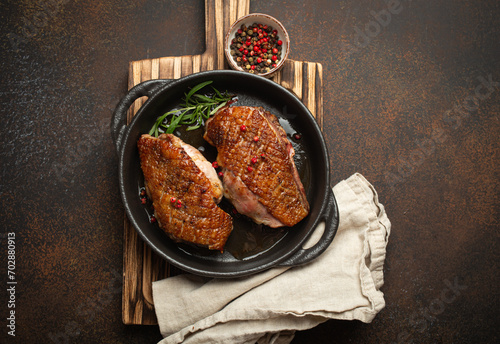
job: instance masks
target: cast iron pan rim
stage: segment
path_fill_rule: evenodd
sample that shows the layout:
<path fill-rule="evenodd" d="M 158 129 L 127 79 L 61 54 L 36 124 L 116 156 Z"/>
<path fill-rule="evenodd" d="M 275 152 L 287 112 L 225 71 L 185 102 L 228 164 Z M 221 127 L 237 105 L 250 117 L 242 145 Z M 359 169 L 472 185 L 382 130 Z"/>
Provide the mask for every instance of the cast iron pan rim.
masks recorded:
<path fill-rule="evenodd" d="M 273 267 L 279 267 L 281 262 L 283 262 L 294 255 L 302 246 L 312 234 L 320 222 L 325 220 L 320 218 L 325 212 L 331 192 L 330 183 L 330 175 L 329 156 L 326 147 L 326 143 L 317 123 L 312 115 L 305 105 L 299 100 L 295 94 L 271 80 L 244 72 L 229 70 L 219 70 L 215 71 L 206 71 L 193 74 L 174 80 L 165 80 L 165 85 L 159 87 L 141 107 L 133 118 L 131 122 L 127 127 L 123 137 L 121 149 L 119 153 L 119 171 L 120 193 L 129 220 L 139 234 L 143 241 L 147 243 L 153 250 L 157 254 L 169 262 L 185 271 L 198 275 L 210 277 L 239 277 L 248 275 L 263 271 Z M 236 271 L 232 270 L 228 271 L 217 269 L 213 269 L 209 265 L 205 271 L 189 265 L 189 255 L 180 259 L 176 259 L 164 252 L 150 240 L 146 234 L 141 228 L 134 217 L 127 199 L 124 183 L 124 161 L 126 151 L 129 155 L 131 152 L 125 149 L 126 144 L 130 139 L 130 133 L 135 125 L 147 111 L 154 98 L 160 96 L 164 93 L 182 83 L 188 82 L 192 79 L 204 79 L 218 75 L 231 77 L 233 75 L 240 78 L 258 79 L 258 82 L 265 83 L 283 93 L 295 100 L 297 104 L 308 117 L 308 122 L 321 142 L 321 147 L 316 147 L 316 149 L 321 148 L 321 154 L 325 160 L 324 172 L 325 174 L 325 182 L 322 189 L 319 185 L 318 190 L 323 192 L 323 198 L 320 211 L 305 235 L 300 239 L 298 243 L 289 249 L 287 253 L 273 260 L 269 259 L 263 260 L 261 264 L 241 270 Z M 246 260 L 241 260 L 243 265 Z"/>

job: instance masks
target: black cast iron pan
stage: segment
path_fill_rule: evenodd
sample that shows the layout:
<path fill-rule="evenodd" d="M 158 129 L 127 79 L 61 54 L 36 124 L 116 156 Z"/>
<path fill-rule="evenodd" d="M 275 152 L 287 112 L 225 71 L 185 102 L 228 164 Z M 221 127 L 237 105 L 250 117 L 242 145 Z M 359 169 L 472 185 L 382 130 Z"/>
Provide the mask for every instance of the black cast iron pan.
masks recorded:
<path fill-rule="evenodd" d="M 336 234 L 339 218 L 337 205 L 329 183 L 329 162 L 327 148 L 321 132 L 313 116 L 295 95 L 273 81 L 247 73 L 227 70 L 196 73 L 176 80 L 153 80 L 144 82 L 131 89 L 116 107 L 111 124 L 112 135 L 119 157 L 119 183 L 121 195 L 128 218 L 143 240 L 159 255 L 179 268 L 194 274 L 215 277 L 233 277 L 247 275 L 278 266 L 294 266 L 304 264 L 318 257 L 330 244 Z M 136 144 L 141 134 L 149 132 L 157 117 L 179 105 L 181 99 L 193 86 L 208 80 L 213 81 L 212 86 L 222 92 L 226 91 L 237 96 L 239 100 L 233 105 L 261 106 L 277 116 L 287 132 L 296 152 L 295 161 L 306 191 L 311 210 L 309 215 L 298 224 L 290 228 L 273 229 L 258 225 L 244 217 L 234 214 L 234 228 L 223 253 L 173 242 L 157 225 L 149 223 L 148 210 L 140 201 L 139 192 L 144 183 Z M 186 142 L 201 150 L 210 162 L 215 160 L 216 150 L 202 139 L 203 128 L 188 132 L 180 130 L 174 133 Z M 131 104 L 141 96 L 148 96 L 147 100 L 134 117 L 130 125 L 126 125 L 127 111 Z M 321 222 L 325 222 L 325 229 L 319 241 L 311 248 L 303 249 L 303 245 Z M 231 206 L 224 200 L 220 205 L 231 214 Z M 300 139 L 295 138 L 295 133 L 300 133 Z"/>

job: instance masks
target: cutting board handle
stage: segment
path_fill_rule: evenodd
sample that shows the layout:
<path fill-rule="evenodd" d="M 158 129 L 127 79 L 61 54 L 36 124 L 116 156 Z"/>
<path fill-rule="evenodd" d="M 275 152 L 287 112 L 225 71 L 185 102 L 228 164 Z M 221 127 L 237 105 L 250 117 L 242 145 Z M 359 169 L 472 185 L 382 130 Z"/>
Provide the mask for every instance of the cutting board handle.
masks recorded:
<path fill-rule="evenodd" d="M 250 0 L 205 0 L 205 20 L 206 50 L 203 55 L 205 55 L 214 58 L 212 68 L 208 68 L 205 70 L 214 69 L 224 69 L 224 41 L 226 33 L 230 26 L 239 18 L 249 13 L 249 8 Z"/>
<path fill-rule="evenodd" d="M 170 80 L 148 80 L 150 81 L 145 81 L 137 85 L 130 89 L 117 105 L 113 113 L 110 127 L 112 138 L 118 154 L 121 152 L 123 139 L 127 126 L 127 117 L 129 108 L 134 102 L 136 100 L 144 96 L 149 98 L 161 88 L 172 81 Z"/>

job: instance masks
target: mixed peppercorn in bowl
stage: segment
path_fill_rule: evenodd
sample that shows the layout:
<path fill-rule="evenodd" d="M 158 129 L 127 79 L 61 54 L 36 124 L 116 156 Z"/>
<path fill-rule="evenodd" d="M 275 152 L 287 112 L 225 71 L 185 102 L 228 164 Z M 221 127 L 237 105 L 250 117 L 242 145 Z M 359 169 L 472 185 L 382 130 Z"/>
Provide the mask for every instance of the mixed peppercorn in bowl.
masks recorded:
<path fill-rule="evenodd" d="M 239 18 L 231 27 L 226 34 L 225 43 L 225 54 L 228 62 L 231 68 L 236 70 L 243 71 L 266 77 L 272 77 L 275 73 L 281 69 L 288 55 L 290 46 L 288 34 L 282 24 L 273 17 L 266 14 L 254 13 Z"/>

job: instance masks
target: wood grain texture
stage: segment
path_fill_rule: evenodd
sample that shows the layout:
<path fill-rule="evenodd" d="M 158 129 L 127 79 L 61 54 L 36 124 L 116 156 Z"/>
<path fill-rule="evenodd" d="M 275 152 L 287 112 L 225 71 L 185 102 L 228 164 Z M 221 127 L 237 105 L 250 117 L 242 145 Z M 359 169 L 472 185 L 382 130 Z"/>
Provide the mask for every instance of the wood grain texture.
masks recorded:
<path fill-rule="evenodd" d="M 249 0 L 205 0 L 206 26 L 206 51 L 200 55 L 191 55 L 171 57 L 164 57 L 130 62 L 128 85 L 129 89 L 142 82 L 153 79 L 176 79 L 196 72 L 228 68 L 224 57 L 223 46 L 224 36 L 230 25 L 238 18 L 249 13 Z M 122 311 L 123 324 L 147 325 L 157 324 L 152 297 L 152 282 L 181 272 L 156 255 L 140 238 L 125 216 L 124 227 L 123 278 Z M 323 121 L 322 65 L 318 63 L 311 62 L 287 60 L 281 71 L 274 76 L 272 80 L 292 91 L 310 109 L 322 129 Z M 128 115 L 129 122 L 147 99 L 143 97 L 136 100 L 130 108 Z"/>

